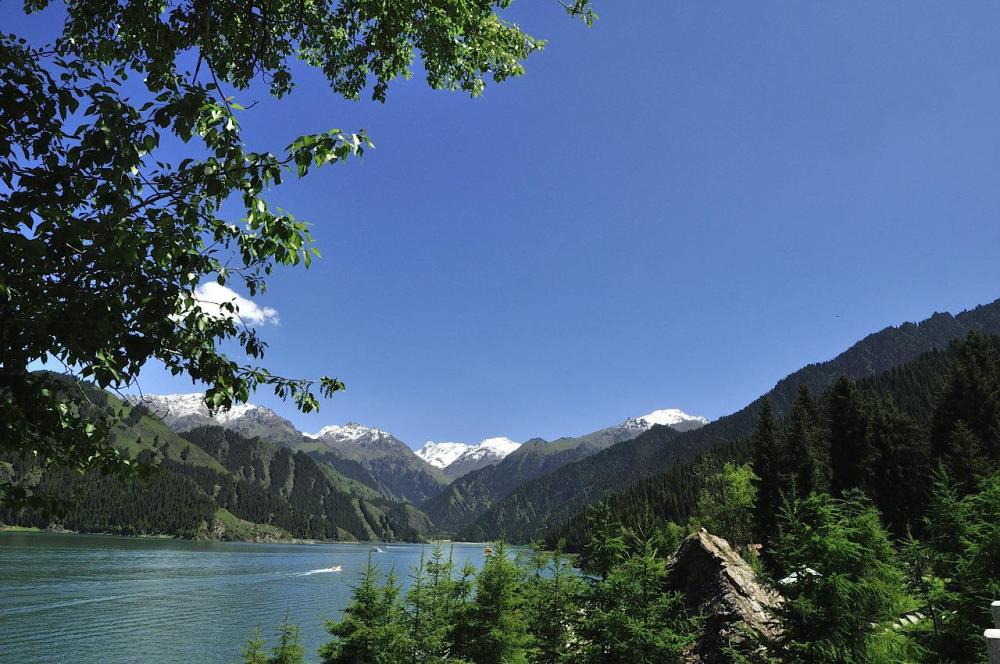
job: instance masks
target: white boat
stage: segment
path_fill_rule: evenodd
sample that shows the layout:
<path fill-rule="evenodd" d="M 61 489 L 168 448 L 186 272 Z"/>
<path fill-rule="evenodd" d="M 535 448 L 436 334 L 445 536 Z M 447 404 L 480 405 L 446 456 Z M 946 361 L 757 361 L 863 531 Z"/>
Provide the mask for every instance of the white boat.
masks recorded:
<path fill-rule="evenodd" d="M 342 566 L 340 565 L 334 565 L 329 568 L 330 573 L 331 572 L 341 572 L 342 570 Z"/>

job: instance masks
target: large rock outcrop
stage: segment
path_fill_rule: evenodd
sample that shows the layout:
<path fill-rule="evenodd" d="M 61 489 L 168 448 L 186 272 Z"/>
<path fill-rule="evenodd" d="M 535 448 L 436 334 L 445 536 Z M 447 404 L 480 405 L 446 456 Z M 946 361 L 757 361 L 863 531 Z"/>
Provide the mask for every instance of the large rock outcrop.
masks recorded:
<path fill-rule="evenodd" d="M 668 562 L 671 589 L 684 593 L 689 609 L 704 616 L 703 634 L 686 660 L 691 663 L 714 664 L 731 662 L 722 650 L 728 645 L 736 645 L 745 637 L 747 629 L 769 641 L 779 635 L 780 628 L 772 612 L 780 605 L 781 596 L 759 584 L 754 572 L 728 542 L 702 529 L 686 538 Z"/>

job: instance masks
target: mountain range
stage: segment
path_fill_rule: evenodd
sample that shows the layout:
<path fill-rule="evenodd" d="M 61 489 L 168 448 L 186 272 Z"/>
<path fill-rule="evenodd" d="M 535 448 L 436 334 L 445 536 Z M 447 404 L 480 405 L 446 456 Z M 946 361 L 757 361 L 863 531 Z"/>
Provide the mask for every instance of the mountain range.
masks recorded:
<path fill-rule="evenodd" d="M 422 507 L 441 533 L 455 534 L 521 485 L 637 436 L 654 428 L 675 431 L 693 431 L 708 423 L 704 417 L 689 415 L 677 409 L 663 409 L 638 417 L 631 417 L 619 424 L 577 437 L 564 437 L 550 442 L 540 438 L 529 440 L 499 462 L 461 476 L 446 487 L 441 493 L 424 503 Z"/>
<path fill-rule="evenodd" d="M 218 523 L 258 523 L 299 537 L 348 538 L 418 538 L 433 534 L 473 540 L 503 538 L 521 542 L 557 533 L 576 522 L 587 505 L 603 498 L 635 510 L 646 504 L 655 511 L 672 513 L 669 501 L 690 502 L 690 496 L 679 496 L 670 486 L 691 484 L 677 473 L 691 473 L 690 465 L 706 453 L 731 455 L 752 431 L 764 398 L 770 400 L 778 416 L 786 415 L 801 386 L 821 395 L 842 375 L 855 380 L 880 380 L 929 352 L 944 350 L 971 331 L 1000 336 L 1000 300 L 959 314 L 937 313 L 919 323 L 906 323 L 871 334 L 828 361 L 808 365 L 778 381 L 774 387 L 738 411 L 712 422 L 674 409 L 656 411 L 586 434 L 548 441 L 537 437 L 520 444 L 507 438 L 489 438 L 479 443 L 429 442 L 416 451 L 387 431 L 353 422 L 305 434 L 271 409 L 246 403 L 223 413 L 209 413 L 200 394 L 133 397 L 128 430 L 118 436 L 121 447 L 132 454 L 152 455 L 168 471 L 146 495 L 126 485 L 115 488 L 94 478 L 52 477 L 52 483 L 66 482 L 103 505 L 102 491 L 132 501 L 133 517 L 118 516 L 116 525 L 80 516 L 75 522 L 81 529 L 131 529 L 135 532 L 202 532 Z M 170 518 L 145 495 L 167 496 Z M 173 518 L 186 509 L 199 517 Z M 919 388 L 930 395 L 936 388 L 929 384 Z"/>
<path fill-rule="evenodd" d="M 805 385 L 815 394 L 824 393 L 841 375 L 856 380 L 870 378 L 902 366 L 931 351 L 942 351 L 972 331 L 987 335 L 1000 335 L 1000 300 L 958 314 L 936 313 L 924 321 L 888 327 L 866 337 L 829 361 L 811 364 L 778 381 L 775 387 L 740 410 L 696 430 L 674 435 L 657 427 L 626 442 L 525 482 L 498 502 L 478 511 L 457 534 L 477 541 L 504 536 L 513 541 L 525 541 L 542 536 L 577 516 L 586 506 L 610 494 L 629 491 L 631 487 L 652 487 L 671 481 L 670 472 L 677 464 L 690 461 L 703 453 L 743 439 L 752 432 L 764 398 L 770 399 L 778 416 L 787 414 L 799 388 Z M 437 504 L 429 503 L 423 507 L 439 529 L 443 518 Z"/>
<path fill-rule="evenodd" d="M 628 440 L 657 425 L 667 426 L 678 431 L 690 431 L 705 425 L 709 420 L 674 409 L 661 409 L 640 417 L 631 417 L 616 425 L 577 437 L 564 437 L 551 442 L 534 438 L 523 445 L 505 437 L 488 438 L 476 444 L 429 441 L 416 451 L 387 431 L 354 422 L 324 427 L 315 433 L 301 432 L 289 421 L 268 408 L 253 404 L 240 404 L 229 410 L 210 413 L 199 393 L 185 394 L 132 396 L 129 401 L 158 417 L 175 432 L 183 433 L 207 426 L 218 426 L 250 438 L 256 437 L 296 451 L 302 451 L 333 470 L 394 500 L 402 500 L 417 505 L 433 500 L 453 502 L 454 493 L 479 495 L 473 511 L 477 513 L 489 503 L 503 497 L 521 483 L 622 441 Z M 447 529 L 468 523 L 466 510 L 461 515 L 439 514 Z M 506 461 L 510 457 L 514 458 L 495 472 L 480 476 L 475 473 Z M 468 488 L 473 482 L 484 482 L 490 486 Z M 466 484 L 454 485 L 454 480 L 470 477 Z"/>
<path fill-rule="evenodd" d="M 417 455 L 431 464 L 441 469 L 449 479 L 453 480 L 475 470 L 500 462 L 508 455 L 517 450 L 520 444 L 505 437 L 487 438 L 475 445 L 454 442 L 438 443 L 429 440 L 423 447 L 416 451 Z"/>

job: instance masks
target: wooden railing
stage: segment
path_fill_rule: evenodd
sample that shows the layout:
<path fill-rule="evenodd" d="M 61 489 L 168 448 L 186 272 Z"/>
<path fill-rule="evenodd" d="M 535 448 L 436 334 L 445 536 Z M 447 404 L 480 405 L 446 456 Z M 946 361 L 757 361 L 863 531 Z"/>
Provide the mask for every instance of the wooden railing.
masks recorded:
<path fill-rule="evenodd" d="M 1000 664 L 1000 601 L 993 601 L 991 605 L 991 609 L 994 625 L 994 629 L 988 629 L 984 631 L 984 637 L 990 664 Z"/>

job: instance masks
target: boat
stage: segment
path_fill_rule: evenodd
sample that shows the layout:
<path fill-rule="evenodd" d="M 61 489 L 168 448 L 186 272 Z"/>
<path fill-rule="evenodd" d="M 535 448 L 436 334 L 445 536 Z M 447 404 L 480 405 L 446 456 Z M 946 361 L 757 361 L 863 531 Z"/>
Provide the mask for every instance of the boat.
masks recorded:
<path fill-rule="evenodd" d="M 331 572 L 341 572 L 342 570 L 342 566 L 340 565 L 334 565 L 329 568 L 330 573 Z"/>
<path fill-rule="evenodd" d="M 484 550 L 484 555 L 489 556 L 493 555 L 493 549 L 490 547 L 485 547 Z"/>

